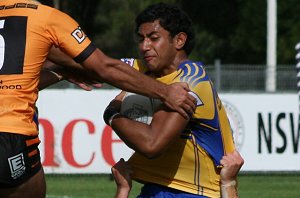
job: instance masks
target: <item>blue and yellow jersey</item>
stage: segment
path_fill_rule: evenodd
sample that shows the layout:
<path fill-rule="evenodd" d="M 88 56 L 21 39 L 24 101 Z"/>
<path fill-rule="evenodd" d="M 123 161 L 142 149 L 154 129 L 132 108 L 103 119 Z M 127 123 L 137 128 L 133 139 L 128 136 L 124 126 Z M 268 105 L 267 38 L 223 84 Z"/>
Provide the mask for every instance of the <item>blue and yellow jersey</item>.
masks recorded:
<path fill-rule="evenodd" d="M 0 102 L 0 131 L 16 133 L 27 135 L 37 135 L 38 131 L 36 121 L 34 114 L 35 110 L 35 105 L 38 95 L 38 86 L 40 70 L 48 55 L 49 50 L 53 45 L 59 48 L 78 62 L 85 60 L 91 54 L 95 48 L 91 45 L 91 42 L 83 32 L 75 21 L 65 14 L 57 10 L 50 7 L 38 4 L 34 1 L 22 0 L 1 0 L 0 3 Z"/>
<path fill-rule="evenodd" d="M 214 88 L 210 79 L 200 62 L 186 61 L 179 66 L 178 70 L 166 76 L 156 79 L 167 84 L 175 82 L 187 82 L 191 90 L 191 94 L 196 97 L 198 102 L 196 110 L 188 125 L 182 133 L 181 138 L 177 140 L 169 147 L 167 151 L 157 158 L 153 159 L 148 159 L 135 152 L 129 161 L 134 168 L 134 173 L 133 178 L 137 181 L 154 183 L 166 186 L 190 193 L 202 195 L 210 197 L 220 197 L 220 161 L 223 155 L 228 152 L 232 152 L 235 148 L 231 128 L 224 108 Z M 127 63 L 131 64 L 135 68 L 143 73 L 147 73 L 147 69 L 142 65 L 140 61 L 127 59 Z"/>

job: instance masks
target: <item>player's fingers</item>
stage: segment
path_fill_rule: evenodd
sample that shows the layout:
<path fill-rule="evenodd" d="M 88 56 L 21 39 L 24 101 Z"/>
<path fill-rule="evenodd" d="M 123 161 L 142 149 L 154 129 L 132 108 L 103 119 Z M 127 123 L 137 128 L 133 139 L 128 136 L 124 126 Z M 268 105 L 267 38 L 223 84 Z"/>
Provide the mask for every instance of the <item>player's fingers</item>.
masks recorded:
<path fill-rule="evenodd" d="M 237 164 L 239 164 L 241 167 L 244 163 L 244 160 L 238 151 L 235 150 L 233 154 L 234 157 Z"/>
<path fill-rule="evenodd" d="M 77 87 L 78 86 L 82 89 L 87 90 L 85 91 L 90 91 L 93 89 L 88 85 L 87 85 L 84 83 L 77 83 Z"/>
<path fill-rule="evenodd" d="M 99 83 L 93 83 L 92 86 L 96 88 L 100 88 L 103 87 L 103 84 Z"/>
<path fill-rule="evenodd" d="M 180 85 L 181 86 L 188 92 L 190 91 L 190 89 L 188 85 L 189 84 L 185 82 L 181 82 Z"/>
<path fill-rule="evenodd" d="M 192 112 L 194 112 L 196 108 L 197 104 L 197 101 L 195 97 L 190 94 L 188 94 L 188 97 L 187 104 L 190 108 Z"/>
<path fill-rule="evenodd" d="M 191 118 L 193 115 L 195 111 L 195 107 L 193 107 L 194 103 L 193 106 L 190 102 L 190 104 L 185 104 L 183 105 L 183 109 L 184 109 L 188 116 L 188 118 Z"/>
<path fill-rule="evenodd" d="M 185 108 L 183 104 L 182 104 L 179 106 L 174 106 L 170 103 L 166 101 L 165 104 L 168 107 L 173 110 L 177 112 L 186 119 L 189 119 L 190 118 L 189 114 L 190 110 L 189 110 L 190 108 L 187 104 Z"/>
<path fill-rule="evenodd" d="M 224 167 L 226 167 L 228 164 L 228 159 L 224 157 L 220 160 L 221 165 Z"/>
<path fill-rule="evenodd" d="M 191 114 L 190 110 L 189 109 L 191 108 L 179 108 L 175 110 L 182 115 L 185 119 L 189 119 Z"/>
<path fill-rule="evenodd" d="M 190 94 L 191 92 L 187 83 L 180 83 L 179 85 L 185 90 L 187 95 L 186 95 L 188 100 L 187 101 L 189 102 L 187 102 L 189 106 L 191 106 L 194 110 L 197 103 L 197 101 L 195 97 Z"/>

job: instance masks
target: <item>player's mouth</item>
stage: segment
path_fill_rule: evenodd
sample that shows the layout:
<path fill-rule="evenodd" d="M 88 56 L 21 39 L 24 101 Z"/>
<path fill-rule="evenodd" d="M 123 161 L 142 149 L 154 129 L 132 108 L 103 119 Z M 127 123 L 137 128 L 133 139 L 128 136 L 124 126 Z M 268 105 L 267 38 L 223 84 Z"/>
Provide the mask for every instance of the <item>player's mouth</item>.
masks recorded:
<path fill-rule="evenodd" d="M 154 56 L 144 56 L 144 58 L 142 58 L 146 61 L 144 62 L 149 62 L 154 59 Z"/>

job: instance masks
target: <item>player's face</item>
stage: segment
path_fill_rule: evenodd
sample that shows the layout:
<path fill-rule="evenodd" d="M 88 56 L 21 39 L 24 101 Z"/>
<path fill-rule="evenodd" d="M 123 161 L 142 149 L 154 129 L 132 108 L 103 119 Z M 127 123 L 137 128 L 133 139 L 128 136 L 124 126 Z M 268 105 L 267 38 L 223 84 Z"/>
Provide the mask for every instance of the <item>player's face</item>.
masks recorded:
<path fill-rule="evenodd" d="M 158 19 L 157 21 L 142 24 L 139 28 L 138 33 L 138 43 L 139 51 L 142 57 L 150 71 L 154 72 L 156 76 L 161 76 L 166 75 L 176 70 L 176 69 L 173 63 L 176 55 L 176 49 L 173 44 L 173 40 L 170 36 L 169 32 L 167 31 L 160 25 Z"/>

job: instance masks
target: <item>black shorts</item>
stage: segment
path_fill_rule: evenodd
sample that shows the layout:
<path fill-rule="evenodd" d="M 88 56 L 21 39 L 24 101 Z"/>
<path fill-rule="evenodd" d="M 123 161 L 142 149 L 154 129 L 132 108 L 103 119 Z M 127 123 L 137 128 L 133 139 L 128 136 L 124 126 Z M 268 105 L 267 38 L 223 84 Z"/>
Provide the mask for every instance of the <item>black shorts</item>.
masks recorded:
<path fill-rule="evenodd" d="M 15 187 L 23 183 L 38 172 L 41 168 L 40 153 L 38 147 L 40 141 L 38 136 L 27 136 L 19 134 L 0 132 L 0 188 Z"/>

